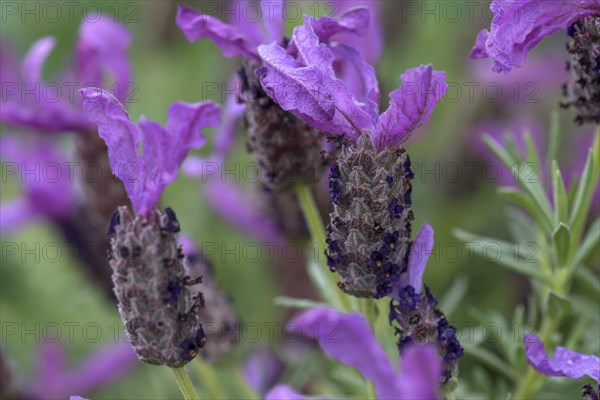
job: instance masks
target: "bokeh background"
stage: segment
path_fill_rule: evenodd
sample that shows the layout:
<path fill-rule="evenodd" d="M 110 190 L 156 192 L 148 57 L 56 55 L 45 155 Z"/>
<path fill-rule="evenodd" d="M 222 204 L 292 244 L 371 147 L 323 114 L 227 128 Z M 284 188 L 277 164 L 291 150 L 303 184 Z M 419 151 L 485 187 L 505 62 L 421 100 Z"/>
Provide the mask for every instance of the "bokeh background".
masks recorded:
<path fill-rule="evenodd" d="M 427 123 L 407 145 L 417 173 L 413 185 L 414 233 L 426 220 L 434 227 L 436 244 L 423 279 L 440 298 L 448 319 L 464 332 L 469 325 L 482 327 L 490 321 L 500 327 L 496 313 L 510 321 L 515 305 L 527 302 L 528 281 L 481 258 L 470 254 L 452 232 L 457 228 L 510 241 L 507 220 L 519 217 L 496 192 L 499 182 L 491 171 L 478 134 L 497 126 L 505 130 L 524 120 L 539 128 L 541 138 L 547 134 L 551 112 L 559 109 L 561 85 L 569 79 L 566 69 L 565 35 L 559 32 L 532 51 L 527 66 L 506 77 L 492 74 L 489 61 L 468 61 L 468 55 L 478 31 L 488 26 L 491 18 L 487 1 L 389 1 L 377 1 L 385 40 L 382 56 L 376 67 L 384 109 L 388 92 L 398 87 L 400 74 L 409 67 L 431 62 L 435 69 L 446 71 L 450 89 Z M 3 248 L 0 285 L 0 309 L 2 325 L 2 347 L 18 386 L 31 385 L 44 336 L 52 336 L 53 323 L 60 327 L 69 365 L 75 366 L 89 353 L 103 344 L 123 338 L 121 321 L 115 307 L 77 259 L 64 256 L 53 262 L 47 257 L 22 253 L 6 255 Z M 225 93 L 206 93 L 206 82 L 226 83 L 239 65 L 239 59 L 225 59 L 215 45 L 207 40 L 189 44 L 175 24 L 177 1 L 151 0 L 147 1 L 95 2 L 104 13 L 115 15 L 134 34 L 130 53 L 137 90 L 128 108 L 133 121 L 142 115 L 164 124 L 168 105 L 177 100 L 192 102 L 209 99 L 224 104 Z M 281 282 L 282 272 L 264 257 L 254 261 L 229 255 L 210 257 L 220 287 L 230 297 L 242 323 L 283 322 L 293 311 L 274 305 L 273 297 L 287 294 Z M 183 228 L 196 242 L 211 241 L 233 247 L 258 241 L 242 234 L 216 214 L 205 201 L 200 181 L 182 175 L 166 190 L 162 203 L 176 210 Z M 56 21 L 33 15 L 3 15 L 0 30 L 3 46 L 8 42 L 21 57 L 36 39 L 51 34 L 58 43 L 48 61 L 44 76 L 51 77 L 71 57 L 82 13 L 76 11 L 72 19 L 66 15 Z M 117 381 L 87 396 L 94 398 L 175 398 L 180 395 L 168 370 L 141 363 Z M 300 385 L 326 375 L 313 389 L 349 385 L 348 376 L 331 373 L 330 364 L 316 349 L 294 359 L 284 378 Z M 214 365 L 219 380 L 224 384 L 228 396 L 244 397 L 243 389 L 238 384 L 240 367 L 258 346 L 276 346 L 265 333 L 257 344 L 241 339 L 230 355 Z M 462 395 L 481 392 L 481 386 L 486 376 L 501 386 L 503 377 L 468 351 L 469 345 L 463 338 L 467 352 L 461 362 Z M 62 242 L 62 238 L 51 224 L 40 221 L 1 239 L 5 242 L 24 244 Z M 560 156 L 566 165 L 580 157 L 570 146 L 577 138 L 590 137 L 593 129 L 575 127 L 573 111 L 559 110 L 563 143 Z M 1 199 L 8 200 L 18 194 L 19 183 L 3 175 Z M 245 134 L 241 128 L 232 161 L 251 161 L 245 150 Z M 313 1 L 296 1 L 307 14 L 315 10 Z M 191 374 L 200 392 L 206 392 L 194 367 Z M 21 7 L 42 7 L 44 2 L 12 2 Z M 79 322 L 70 341 L 65 323 Z M 393 353 L 393 337 L 383 331 L 381 336 Z M 59 139 L 66 150 L 71 149 L 69 134 Z M 496 352 L 493 338 L 483 345 L 492 353 Z M 502 325 L 500 335 L 516 335 L 513 331 Z M 300 293 L 313 294 L 311 287 L 295 287 Z M 577 393 L 578 383 L 568 384 L 567 392 Z M 597 343 L 590 339 L 590 352 L 597 352 Z M 84 335 L 82 327 L 90 323 L 96 324 Z M 210 154 L 210 144 L 197 154 Z M 200 2 L 188 1 L 189 5 L 200 8 Z M 594 270 L 600 268 L 596 251 Z M 14 130 L 2 125 L 2 134 Z M 588 334 L 591 338 L 600 332 L 597 328 Z M 287 268 L 302 269 L 303 265 L 293 264 Z M 14 326 L 18 326 L 18 334 L 11 333 Z M 288 23 L 288 35 L 294 24 Z M 94 329 L 100 327 L 99 338 Z"/>

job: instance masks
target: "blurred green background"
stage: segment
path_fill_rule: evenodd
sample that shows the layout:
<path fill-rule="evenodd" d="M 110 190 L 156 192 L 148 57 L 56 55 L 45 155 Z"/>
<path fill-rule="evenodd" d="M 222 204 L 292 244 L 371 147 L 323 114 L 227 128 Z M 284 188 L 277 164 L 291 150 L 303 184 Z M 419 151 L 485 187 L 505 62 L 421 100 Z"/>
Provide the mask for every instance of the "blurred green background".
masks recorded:
<path fill-rule="evenodd" d="M 431 119 L 407 145 L 412 161 L 418 166 L 413 186 L 414 234 L 426 220 L 434 227 L 437 246 L 429 262 L 424 280 L 441 299 L 451 289 L 466 296 L 452 296 L 453 303 L 448 319 L 460 328 L 478 321 L 472 310 L 477 309 L 488 315 L 494 309 L 509 319 L 516 304 L 526 302 L 528 288 L 526 280 L 477 257 L 471 258 L 451 231 L 456 228 L 509 240 L 506 202 L 495 193 L 496 184 L 482 178 L 482 158 L 473 144 L 478 140 L 474 125 L 491 120 L 509 125 L 512 115 L 529 115 L 548 128 L 551 111 L 556 109 L 561 97 L 560 81 L 538 87 L 533 103 L 515 102 L 505 90 L 512 83 L 504 83 L 501 101 L 492 101 L 482 93 L 483 82 L 469 95 L 469 83 L 480 82 L 479 67 L 489 61 L 471 62 L 467 58 L 479 30 L 489 25 L 488 2 L 379 1 L 385 38 L 384 54 L 376 67 L 382 95 L 381 110 L 387 106 L 387 93 L 398 86 L 400 73 L 410 67 L 431 62 L 436 70 L 445 70 L 456 100 L 442 100 Z M 74 364 L 101 343 L 111 341 L 115 332 L 122 336 L 120 319 L 114 306 L 86 276 L 77 262 L 50 262 L 3 255 L 0 282 L 1 293 L 2 347 L 12 361 L 16 378 L 25 386 L 32 371 L 37 346 L 34 336 L 5 335 L 6 322 L 32 327 L 49 323 L 94 322 L 102 326 L 102 336 L 96 344 L 85 341 L 77 327 L 74 343 L 67 343 L 70 360 Z M 176 100 L 193 101 L 206 100 L 203 90 L 203 82 L 226 82 L 239 65 L 239 59 L 225 59 L 214 44 L 207 40 L 188 43 L 174 23 L 177 1 L 97 2 L 105 13 L 114 14 L 117 9 L 121 20 L 129 16 L 137 21 L 126 23 L 134 38 L 130 53 L 138 91 L 134 96 L 137 101 L 128 105 L 132 121 L 143 115 L 164 124 L 168 106 Z M 273 266 L 265 262 L 234 262 L 233 257 L 213 258 L 218 282 L 230 297 L 243 322 L 280 321 L 284 314 L 273 302 L 273 297 L 282 293 Z M 183 229 L 198 242 L 205 240 L 221 243 L 245 243 L 257 240 L 242 235 L 215 215 L 202 198 L 202 185 L 193 179 L 182 175 L 164 194 L 163 203 L 177 211 Z M 48 62 L 45 73 L 50 78 L 70 58 L 76 41 L 80 12 L 71 20 L 65 17 L 56 22 L 28 17 L 3 15 L 0 31 L 3 42 L 8 40 L 21 56 L 37 38 L 48 35 L 56 37 L 57 45 Z M 177 398 L 179 393 L 167 370 L 140 364 L 139 368 L 109 388 L 93 394 L 91 398 Z M 60 237 L 53 227 L 40 222 L 2 240 L 20 243 L 50 243 Z M 220 380 L 227 385 L 254 345 L 241 342 L 230 357 L 218 364 Z M 564 38 L 557 34 L 531 53 L 530 59 L 563 58 Z M 461 361 L 461 377 L 467 385 L 477 379 L 470 367 L 477 361 L 467 353 Z M 565 143 L 575 129 L 572 112 L 562 110 L 560 114 Z M 443 177 L 449 162 L 461 166 L 462 177 L 455 182 Z M 245 139 L 241 131 L 234 157 L 236 161 L 251 160 L 244 150 Z M 14 196 L 17 186 L 10 182 L 2 187 L 3 200 Z M 469 178 L 465 162 L 476 162 L 473 179 Z M 327 365 L 322 360 L 312 371 L 313 378 Z M 242 393 L 233 384 L 228 395 L 242 397 Z M 219 95 L 208 97 L 222 104 L 224 99 Z M 445 6 L 453 2 L 461 14 Z M 210 154 L 210 145 L 199 153 Z M 423 166 L 434 173 L 422 174 Z M 199 8 L 199 1 L 187 3 Z M 205 390 L 195 376 L 200 391 Z M 307 2 L 300 2 L 308 12 Z"/>

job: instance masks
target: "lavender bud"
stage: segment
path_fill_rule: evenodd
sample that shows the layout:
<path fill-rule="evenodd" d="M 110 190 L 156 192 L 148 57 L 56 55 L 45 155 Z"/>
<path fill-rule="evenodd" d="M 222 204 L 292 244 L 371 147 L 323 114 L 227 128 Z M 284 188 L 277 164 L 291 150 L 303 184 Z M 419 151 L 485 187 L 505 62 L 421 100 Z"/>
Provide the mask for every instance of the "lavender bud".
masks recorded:
<path fill-rule="evenodd" d="M 444 366 L 443 385 L 447 387 L 457 373 L 457 361 L 462 355 L 464 351 L 456 336 L 456 328 L 450 325 L 444 315 L 437 307 L 437 299 L 430 293 L 429 288 L 425 285 L 425 295 L 419 294 L 412 286 L 408 285 L 399 290 L 398 301 L 390 301 L 390 322 L 395 328 L 395 332 L 399 337 L 397 344 L 400 354 L 408 344 L 423 344 L 432 343 L 436 345 L 440 357 L 443 361 Z"/>
<path fill-rule="evenodd" d="M 206 329 L 207 340 L 207 344 L 201 351 L 202 356 L 211 360 L 218 360 L 229 353 L 235 343 L 236 336 L 230 333 L 239 327 L 239 320 L 230 300 L 219 288 L 214 278 L 212 266 L 200 251 L 195 249 L 191 251 L 186 250 L 186 255 L 184 263 L 186 272 L 191 276 L 202 276 L 202 288 L 204 292 L 206 300 L 205 307 L 200 310 L 198 315 L 199 320 Z M 202 295 L 199 284 L 190 286 L 191 295 Z"/>
<path fill-rule="evenodd" d="M 180 368 L 195 357 L 206 342 L 206 336 L 199 320 L 198 313 L 204 302 L 202 294 L 198 293 L 193 296 L 188 286 L 197 284 L 199 279 L 192 279 L 185 275 L 183 263 L 183 253 L 178 244 L 175 233 L 179 231 L 179 224 L 173 211 L 169 209 L 164 213 L 156 209 L 145 216 L 138 215 L 134 217 L 126 207 L 119 207 L 117 211 L 118 217 L 112 217 L 109 232 L 115 232 L 111 237 L 111 251 L 109 255 L 115 294 L 119 303 L 118 308 L 125 325 L 126 331 L 131 344 L 140 359 L 145 362 L 157 365 L 166 365 L 172 368 Z"/>
<path fill-rule="evenodd" d="M 579 125 L 587 122 L 600 123 L 600 16 L 588 16 L 576 22 L 569 28 L 568 32 L 572 39 L 567 45 L 567 49 L 572 57 L 567 65 L 572 74 L 572 81 L 567 87 L 567 100 L 560 105 L 564 107 L 575 107 L 577 111 L 577 116 L 575 120 Z"/>
<path fill-rule="evenodd" d="M 344 146 L 337 162 L 332 165 L 329 185 L 331 198 L 334 204 L 334 210 L 330 215 L 326 253 L 327 263 L 331 271 L 339 273 L 342 279 L 337 285 L 345 292 L 358 297 L 382 298 L 392 291 L 392 284 L 398 281 L 402 273 L 406 271 L 410 244 L 412 213 L 409 209 L 411 205 L 411 181 L 413 174 L 410 168 L 410 159 L 403 149 L 391 151 L 386 149 L 381 151 L 374 150 L 369 134 L 363 134 L 356 143 Z"/>
<path fill-rule="evenodd" d="M 258 79 L 253 71 L 260 66 L 254 60 L 245 60 L 239 74 L 242 84 L 242 91 L 245 103 L 245 119 L 249 137 L 248 150 L 254 154 L 261 172 L 261 180 L 267 189 L 279 191 L 287 189 L 296 182 L 315 183 L 319 177 L 321 168 L 320 155 L 322 144 L 321 134 L 315 129 L 289 112 L 285 111 L 265 93 Z"/>

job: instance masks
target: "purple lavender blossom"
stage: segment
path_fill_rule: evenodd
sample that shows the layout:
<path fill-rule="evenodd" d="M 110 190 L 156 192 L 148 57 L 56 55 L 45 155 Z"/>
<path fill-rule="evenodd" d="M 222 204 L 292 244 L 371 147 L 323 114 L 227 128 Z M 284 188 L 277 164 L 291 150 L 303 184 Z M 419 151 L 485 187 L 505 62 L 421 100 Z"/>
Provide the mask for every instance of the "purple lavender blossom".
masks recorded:
<path fill-rule="evenodd" d="M 333 67 L 335 56 L 333 51 L 327 47 L 319 44 L 320 40 L 315 31 L 315 20 L 306 16 L 304 25 L 295 28 L 290 45 L 287 50 L 275 43 L 259 46 L 258 50 L 263 60 L 263 66 L 256 71 L 265 90 L 284 110 L 289 111 L 323 132 L 340 135 L 351 141 L 356 141 L 363 132 L 369 133 L 376 149 L 397 148 L 409 138 L 413 131 L 429 118 L 435 106 L 445 93 L 447 89 L 444 72 L 435 71 L 429 66 L 422 66 L 408 70 L 402 76 L 403 86 L 390 93 L 390 107 L 379 116 L 378 107 L 379 93 L 373 68 L 361 59 L 361 55 L 348 47 L 343 48 L 356 59 L 355 65 L 359 67 L 366 90 L 363 98 L 356 98 L 341 79 L 337 77 Z"/>
<path fill-rule="evenodd" d="M 490 30 L 482 30 L 477 37 L 475 45 L 469 57 L 473 59 L 484 58 L 491 58 L 494 62 L 492 69 L 496 72 L 508 73 L 514 67 L 521 67 L 525 64 L 526 54 L 545 37 L 558 30 L 566 29 L 576 21 L 586 16 L 600 13 L 600 5 L 597 0 L 493 0 L 489 8 L 494 14 Z"/>
<path fill-rule="evenodd" d="M 146 215 L 156 206 L 160 196 L 168 184 L 175 180 L 179 167 L 191 148 L 200 148 L 204 143 L 205 139 L 200 130 L 206 127 L 219 125 L 220 107 L 210 101 L 191 104 L 179 102 L 174 104 L 169 108 L 166 126 L 162 127 L 157 123 L 141 117 L 137 124 L 133 124 L 122 105 L 111 95 L 105 91 L 89 88 L 81 90 L 84 97 L 84 111 L 90 120 L 98 124 L 99 135 L 106 141 L 112 170 L 117 177 L 122 180 L 135 210 L 140 215 Z M 139 147 L 142 142 L 144 147 L 143 154 L 139 154 Z"/>
<path fill-rule="evenodd" d="M 57 133 L 74 131 L 86 133 L 93 130 L 93 126 L 87 119 L 82 111 L 76 90 L 88 86 L 109 87 L 108 76 L 114 77 L 113 87 L 116 96 L 121 102 L 126 101 L 128 86 L 131 82 L 131 69 L 126 53 L 132 38 L 127 30 L 106 16 L 96 21 L 82 21 L 74 53 L 73 67 L 63 70 L 55 82 L 46 82 L 41 78 L 46 59 L 56 44 L 52 37 L 42 38 L 33 45 L 22 62 L 19 73 L 11 54 L 7 51 L 2 52 L 0 65 L 2 69 L 3 104 L 0 110 L 0 121 L 8 125 L 29 128 L 44 132 Z M 54 92 L 52 87 L 59 87 Z"/>
<path fill-rule="evenodd" d="M 304 312 L 290 322 L 304 333 L 318 341 L 321 348 L 331 357 L 346 365 L 357 369 L 365 379 L 373 383 L 378 399 L 410 399 L 421 398 L 436 399 L 441 377 L 441 364 L 434 349 L 428 346 L 415 346 L 407 349 L 403 354 L 400 364 L 400 372 L 395 368 L 378 342 L 364 317 L 357 313 L 345 314 L 333 309 L 322 307 L 317 307 Z M 306 398 L 285 386 L 277 386 L 265 397 L 270 400 L 283 398 L 298 399 Z"/>
<path fill-rule="evenodd" d="M 539 372 L 547 376 L 566 376 L 573 379 L 578 379 L 587 375 L 596 381 L 597 385 L 600 385 L 600 358 L 594 355 L 588 355 L 579 353 L 563 347 L 557 347 L 553 356 L 549 357 L 544 347 L 544 344 L 538 336 L 530 332 L 524 332 L 523 337 L 526 357 L 530 365 Z"/>
<path fill-rule="evenodd" d="M 68 398 L 72 393 L 90 394 L 97 390 L 107 387 L 121 379 L 139 364 L 135 353 L 127 343 L 113 343 L 102 346 L 86 356 L 77 367 L 68 368 L 66 356 L 63 346 L 57 343 L 45 343 L 40 346 L 34 375 L 31 381 L 33 385 L 26 389 L 26 398 L 45 399 Z"/>
<path fill-rule="evenodd" d="M 7 172 L 10 165 L 23 185 L 23 193 L 15 199 L 0 203 L 0 230 L 3 234 L 8 234 L 39 217 L 59 223 L 67 219 L 73 212 L 75 205 L 75 195 L 69 178 L 68 163 L 57 147 L 47 140 L 39 138 L 29 143 L 15 135 L 3 135 L 0 139 L 0 155 L 7 164 Z M 37 171 L 33 174 L 25 171 Z M 48 171 L 44 175 L 41 171 Z"/>

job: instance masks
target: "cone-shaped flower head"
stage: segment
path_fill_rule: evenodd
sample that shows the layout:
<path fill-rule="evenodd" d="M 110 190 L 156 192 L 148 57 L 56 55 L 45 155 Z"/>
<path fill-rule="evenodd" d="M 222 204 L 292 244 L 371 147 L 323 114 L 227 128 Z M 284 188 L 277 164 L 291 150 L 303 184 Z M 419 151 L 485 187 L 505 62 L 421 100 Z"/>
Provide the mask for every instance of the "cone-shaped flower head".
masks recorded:
<path fill-rule="evenodd" d="M 564 104 L 575 106 L 578 111 L 577 122 L 600 122 L 600 2 L 596 0 L 493 0 L 490 7 L 494 17 L 489 30 L 482 30 L 479 34 L 470 55 L 471 59 L 490 58 L 494 61 L 492 69 L 496 72 L 509 73 L 513 67 L 523 67 L 528 52 L 533 48 L 545 37 L 559 30 L 567 30 L 572 39 L 567 48 L 572 57 L 568 65 L 573 74 L 573 79 L 568 89 L 569 100 Z"/>
<path fill-rule="evenodd" d="M 165 129 L 155 122 L 141 118 L 137 125 L 132 123 L 120 103 L 106 92 L 87 89 L 82 91 L 85 111 L 91 121 L 97 123 L 99 134 L 107 143 L 112 170 L 124 183 L 136 214 L 121 206 L 113 216 L 108 230 L 111 240 L 110 264 L 113 271 L 114 290 L 119 303 L 119 311 L 124 322 L 129 339 L 139 358 L 148 363 L 179 368 L 194 358 L 206 342 L 206 336 L 199 320 L 199 310 L 204 304 L 203 294 L 199 292 L 193 295 L 189 287 L 201 282 L 199 278 L 193 279 L 186 275 L 183 263 L 184 255 L 175 235 L 181 230 L 175 213 L 169 207 L 162 213 L 157 207 L 158 200 L 166 186 L 176 178 L 178 169 L 190 148 L 202 146 L 204 139 L 200 132 L 202 128 L 219 124 L 219 107 L 210 102 L 193 104 L 174 103 L 169 110 Z"/>
<path fill-rule="evenodd" d="M 322 27 L 318 21 L 306 16 L 304 25 L 295 28 L 290 44 L 286 50 L 274 43 L 258 47 L 264 63 L 257 73 L 267 94 L 281 106 L 323 132 L 342 136 L 342 153 L 331 168 L 329 188 L 334 210 L 330 218 L 327 255 L 327 262 L 331 270 L 341 274 L 340 289 L 355 296 L 380 298 L 388 295 L 407 267 L 412 215 L 410 209 L 412 172 L 410 168 L 410 159 L 400 145 L 410 137 L 412 132 L 426 121 L 447 89 L 445 73 L 435 71 L 429 66 L 422 66 L 406 71 L 402 76 L 403 86 L 390 93 L 391 100 L 389 108 L 380 115 L 378 111 L 379 91 L 373 68 L 362 59 L 361 54 L 346 46 L 329 47 L 321 43 L 317 33 Z M 359 94 L 352 93 L 334 70 L 335 52 L 345 54 L 345 59 L 352 59 L 365 89 Z"/>

